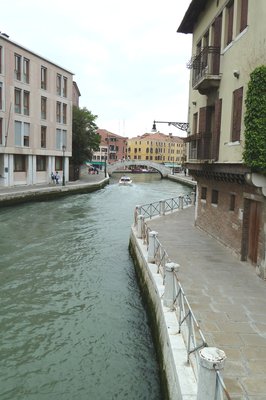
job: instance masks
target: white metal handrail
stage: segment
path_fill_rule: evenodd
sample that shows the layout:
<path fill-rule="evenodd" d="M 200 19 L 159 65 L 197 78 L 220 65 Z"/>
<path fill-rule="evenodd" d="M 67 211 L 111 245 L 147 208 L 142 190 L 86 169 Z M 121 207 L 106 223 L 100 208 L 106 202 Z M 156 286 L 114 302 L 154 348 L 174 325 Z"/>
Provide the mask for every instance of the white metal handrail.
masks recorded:
<path fill-rule="evenodd" d="M 179 332 L 183 337 L 187 351 L 187 362 L 191 364 L 195 374 L 196 378 L 198 378 L 199 365 L 199 354 L 198 350 L 204 347 L 208 347 L 207 342 L 193 312 L 178 277 L 178 273 L 174 273 L 174 296 L 173 309 L 176 313 L 179 326 Z M 165 265 L 171 261 L 166 251 L 156 236 L 155 241 L 155 246 L 154 263 L 158 266 L 157 273 L 160 273 L 165 281 Z M 232 400 L 227 390 L 220 372 L 217 369 L 216 374 L 216 388 L 214 400 Z M 160 210 L 159 202 L 157 202 L 142 206 L 137 206 L 135 210 L 134 219 L 136 226 L 138 216 L 144 213 L 150 218 L 153 212 Z M 143 218 L 143 221 L 141 231 L 141 238 L 148 249 L 149 243 L 149 235 L 151 229 Z M 173 210 L 174 207 L 179 208 L 180 202 L 177 202 L 175 198 L 165 200 L 165 204 L 167 204 L 167 209 Z M 186 205 L 192 204 L 194 202 L 186 195 L 186 200 L 182 199 Z"/>
<path fill-rule="evenodd" d="M 135 211 L 138 213 L 135 216 L 135 225 L 137 222 L 137 215 L 141 215 L 145 218 L 151 218 L 157 215 L 163 215 L 168 212 L 173 212 L 174 210 L 181 209 L 185 206 L 189 206 L 195 202 L 195 192 L 190 193 L 192 194 L 180 195 L 180 196 L 145 204 L 140 206 L 137 206 Z"/>

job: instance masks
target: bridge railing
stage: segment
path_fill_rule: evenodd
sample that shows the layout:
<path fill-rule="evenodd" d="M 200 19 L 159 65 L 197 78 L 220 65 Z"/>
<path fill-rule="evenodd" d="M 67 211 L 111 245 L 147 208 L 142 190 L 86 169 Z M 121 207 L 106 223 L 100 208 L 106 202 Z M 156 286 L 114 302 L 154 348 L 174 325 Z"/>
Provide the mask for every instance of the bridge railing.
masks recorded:
<path fill-rule="evenodd" d="M 193 368 L 198 384 L 198 389 L 200 385 L 199 380 L 200 360 L 199 350 L 209 346 L 190 305 L 186 295 L 178 277 L 178 273 L 173 270 L 173 277 L 174 281 L 171 285 L 173 289 L 171 309 L 176 313 L 179 328 L 179 332 L 182 336 L 187 350 L 187 361 Z M 151 218 L 155 215 L 162 215 L 162 201 L 136 207 L 134 219 L 137 228 L 138 236 L 148 248 L 148 262 L 154 263 L 157 267 L 157 273 L 162 275 L 164 285 L 166 285 L 166 280 L 167 266 L 172 263 L 166 251 L 160 242 L 157 237 L 157 233 L 152 231 L 145 219 Z M 214 391 L 212 396 L 207 399 L 216 400 L 232 400 L 228 392 L 221 374 L 218 369 L 214 371 L 215 377 Z M 170 199 L 164 200 L 164 214 L 168 211 L 181 208 L 182 202 L 188 206 L 194 203 L 195 199 L 194 193 L 190 196 L 188 195 Z"/>

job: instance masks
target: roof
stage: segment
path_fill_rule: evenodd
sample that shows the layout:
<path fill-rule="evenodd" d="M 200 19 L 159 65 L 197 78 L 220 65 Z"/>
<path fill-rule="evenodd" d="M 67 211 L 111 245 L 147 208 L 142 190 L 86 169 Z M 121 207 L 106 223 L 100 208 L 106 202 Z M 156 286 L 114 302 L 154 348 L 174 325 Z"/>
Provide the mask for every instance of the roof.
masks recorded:
<path fill-rule="evenodd" d="M 208 1 L 209 0 L 192 0 L 179 27 L 177 31 L 179 33 L 193 33 L 193 30 L 194 26 L 198 19 L 201 13 L 205 8 Z"/>
<path fill-rule="evenodd" d="M 168 141 L 170 140 L 174 142 L 184 141 L 184 138 L 178 137 L 180 136 L 175 136 L 171 134 L 164 134 L 160 132 L 155 132 L 157 133 L 146 133 L 140 136 L 139 136 L 131 138 L 128 139 L 132 141 L 149 140 Z"/>
<path fill-rule="evenodd" d="M 8 35 L 4 33 L 0 32 L 0 39 L 4 40 L 25 51 L 53 65 L 62 70 L 63 70 L 72 75 L 74 75 L 74 73 L 67 69 L 44 57 L 29 49 L 10 39 Z"/>
<path fill-rule="evenodd" d="M 129 138 L 119 135 L 118 135 L 109 131 L 105 129 L 97 129 L 97 134 L 101 135 L 99 136 L 110 137 L 114 137 L 126 140 Z"/>

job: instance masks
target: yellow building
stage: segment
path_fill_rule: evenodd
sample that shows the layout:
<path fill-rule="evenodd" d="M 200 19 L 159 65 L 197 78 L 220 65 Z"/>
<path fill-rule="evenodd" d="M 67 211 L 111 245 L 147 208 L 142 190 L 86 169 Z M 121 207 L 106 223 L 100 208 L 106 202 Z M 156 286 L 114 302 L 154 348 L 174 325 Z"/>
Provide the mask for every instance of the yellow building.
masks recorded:
<path fill-rule="evenodd" d="M 180 167 L 185 160 L 185 146 L 184 139 L 171 134 L 167 135 L 159 132 L 153 133 L 155 134 L 147 133 L 140 136 L 135 137 L 128 139 L 127 144 L 127 157 L 132 160 L 142 160 L 149 161 L 171 165 L 175 164 Z"/>

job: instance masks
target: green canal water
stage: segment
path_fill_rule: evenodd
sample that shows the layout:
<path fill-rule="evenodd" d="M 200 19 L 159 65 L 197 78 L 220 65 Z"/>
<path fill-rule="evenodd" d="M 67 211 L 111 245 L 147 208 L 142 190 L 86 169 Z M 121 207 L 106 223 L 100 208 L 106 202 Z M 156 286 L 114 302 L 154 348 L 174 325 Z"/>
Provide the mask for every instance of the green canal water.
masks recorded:
<path fill-rule="evenodd" d="M 118 185 L 119 175 L 115 175 L 108 186 L 101 190 L 93 193 L 71 196 L 48 202 L 29 203 L 0 210 L 0 364 L 0 400 L 125 400 L 158 400 L 164 399 L 160 389 L 159 370 L 147 317 L 136 278 L 133 264 L 128 252 L 129 233 L 133 218 L 135 205 L 177 196 L 182 193 L 189 193 L 192 189 L 167 180 L 161 180 L 157 174 L 145 175 L 134 175 L 134 186 L 122 187 Z"/>

